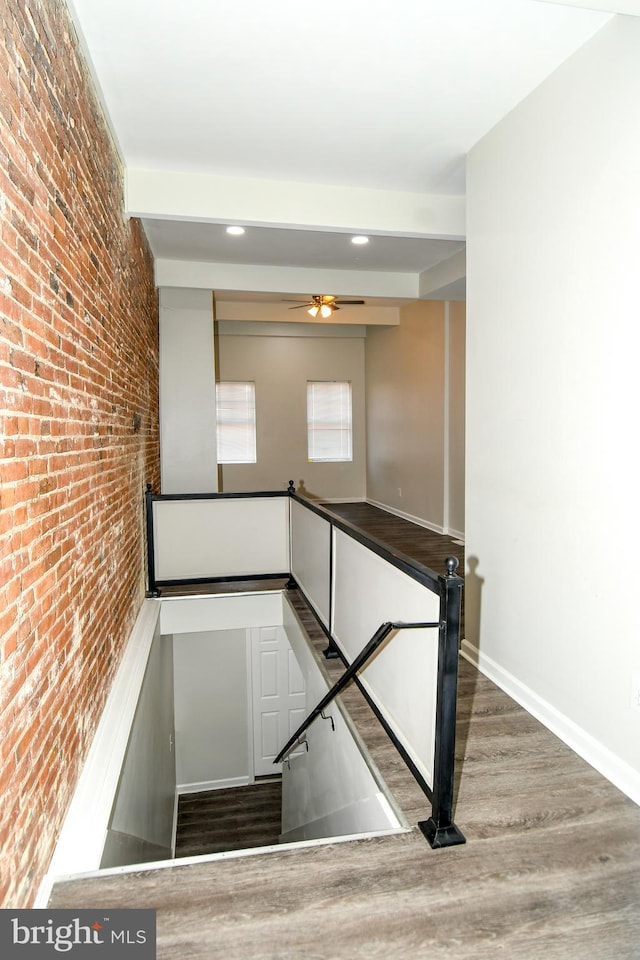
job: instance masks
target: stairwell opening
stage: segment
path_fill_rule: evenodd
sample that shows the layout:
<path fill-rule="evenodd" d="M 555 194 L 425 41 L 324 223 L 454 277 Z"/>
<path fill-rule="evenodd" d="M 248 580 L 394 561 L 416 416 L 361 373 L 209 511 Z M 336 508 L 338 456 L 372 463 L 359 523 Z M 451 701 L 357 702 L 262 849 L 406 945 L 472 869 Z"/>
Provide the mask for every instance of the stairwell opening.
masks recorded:
<path fill-rule="evenodd" d="M 206 860 L 266 853 L 283 849 L 408 831 L 407 823 L 344 708 L 335 700 L 328 719 L 315 721 L 277 773 L 272 759 L 309 710 L 330 686 L 322 661 L 282 590 L 155 601 L 157 615 L 148 617 L 146 646 L 132 635 L 138 663 L 123 662 L 120 680 L 124 686 L 108 704 L 87 765 L 70 809 L 43 889 L 64 878 L 162 868 Z M 176 636 L 189 636 L 206 645 L 206 635 L 220 633 L 238 643 L 241 632 L 248 678 L 258 675 L 268 704 L 272 681 L 285 677 L 297 698 L 258 714 L 252 698 L 237 689 L 227 698 L 246 713 L 239 735 L 218 715 L 215 725 L 222 738 L 247 738 L 248 767 L 242 774 L 214 765 L 204 774 L 180 762 L 180 750 L 190 729 L 178 700 L 194 708 L 196 719 L 200 708 L 197 691 L 186 689 L 177 695 Z M 210 718 L 200 717 L 200 747 L 207 742 L 213 758 Z M 191 663 L 191 674 L 212 680 L 211 664 Z M 118 740 L 123 744 L 119 771 L 105 770 L 104 755 L 113 760 L 118 755 Z M 198 779 L 180 780 L 175 771 L 186 770 Z M 214 714 L 221 701 L 217 694 L 208 698 Z M 136 702 L 126 709 L 122 705 L 135 694 Z M 300 700 L 300 677 L 304 682 L 304 702 Z"/>
<path fill-rule="evenodd" d="M 282 830 L 282 777 L 278 776 L 261 778 L 251 785 L 180 795 L 178 802 L 175 853 L 176 858 L 189 857 L 270 846 L 279 844 Z"/>

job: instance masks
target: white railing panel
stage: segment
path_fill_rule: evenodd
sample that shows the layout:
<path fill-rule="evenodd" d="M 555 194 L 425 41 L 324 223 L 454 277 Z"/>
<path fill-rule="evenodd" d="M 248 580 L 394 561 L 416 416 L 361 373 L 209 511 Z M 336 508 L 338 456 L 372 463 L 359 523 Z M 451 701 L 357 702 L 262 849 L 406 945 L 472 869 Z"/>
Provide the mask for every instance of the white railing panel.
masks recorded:
<path fill-rule="evenodd" d="M 296 501 L 291 499 L 291 570 L 293 576 L 325 626 L 329 629 L 330 607 L 330 546 L 331 526 L 330 522 Z"/>
<path fill-rule="evenodd" d="M 334 529 L 334 560 L 333 635 L 350 663 L 384 622 L 437 622 L 439 618 L 439 597 L 424 586 L 341 531 Z M 383 711 L 390 725 L 412 757 L 429 786 L 433 786 L 433 773 L 437 679 L 438 629 L 417 629 L 394 632 L 359 676 L 363 684 Z"/>
<path fill-rule="evenodd" d="M 224 630 L 241 629 L 281 623 L 282 617 L 282 603 L 280 593 L 276 591 L 243 593 L 212 596 L 175 597 L 163 598 L 160 613 L 160 629 L 163 634 L 202 632 L 213 630 Z"/>
<path fill-rule="evenodd" d="M 157 581 L 282 573 L 289 572 L 289 506 L 287 497 L 257 498 L 155 500 L 153 506 L 155 559 L 155 577 Z"/>

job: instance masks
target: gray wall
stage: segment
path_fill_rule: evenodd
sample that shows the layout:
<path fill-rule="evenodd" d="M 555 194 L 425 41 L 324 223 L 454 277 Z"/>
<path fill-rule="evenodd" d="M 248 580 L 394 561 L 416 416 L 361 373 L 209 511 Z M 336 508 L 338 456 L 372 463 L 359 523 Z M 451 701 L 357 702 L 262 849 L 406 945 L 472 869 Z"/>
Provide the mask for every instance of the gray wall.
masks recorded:
<path fill-rule="evenodd" d="M 159 386 L 160 394 L 161 485 L 163 493 L 212 492 L 217 490 L 217 469 L 216 454 L 213 296 L 211 291 L 162 288 L 160 292 L 159 344 L 160 356 Z"/>
<path fill-rule="evenodd" d="M 448 409 L 448 418 L 445 433 L 448 460 L 445 487 L 445 513 L 444 528 L 454 535 L 464 536 L 465 524 L 465 405 L 466 383 L 465 367 L 466 347 L 466 302 L 448 302 L 448 383 L 447 387 Z"/>
<path fill-rule="evenodd" d="M 464 473 L 463 439 L 464 435 L 464 309 L 460 305 L 454 312 L 442 301 L 418 301 L 400 309 L 400 326 L 369 329 L 366 343 L 367 461 L 367 498 L 440 531 L 450 531 L 459 536 L 464 530 L 464 512 L 462 492 Z"/>
<path fill-rule="evenodd" d="M 289 478 L 298 487 L 302 481 L 308 494 L 324 498 L 364 498 L 366 493 L 365 442 L 364 331 L 361 327 L 354 335 L 345 336 L 345 331 L 315 328 L 310 324 L 300 333 L 298 325 L 245 324 L 221 323 L 218 341 L 219 375 L 222 380 L 255 381 L 257 420 L 257 464 L 224 465 L 221 469 L 222 489 L 226 491 L 254 491 L 286 488 Z M 309 463 L 307 459 L 306 408 L 306 384 L 308 380 L 348 380 L 352 385 L 354 450 L 352 463 Z"/>

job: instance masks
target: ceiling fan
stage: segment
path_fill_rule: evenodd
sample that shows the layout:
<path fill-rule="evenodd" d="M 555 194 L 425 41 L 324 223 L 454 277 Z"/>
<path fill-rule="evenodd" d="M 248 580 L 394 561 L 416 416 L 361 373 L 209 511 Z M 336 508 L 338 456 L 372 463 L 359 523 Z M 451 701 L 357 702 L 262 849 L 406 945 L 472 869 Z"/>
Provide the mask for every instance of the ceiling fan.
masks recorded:
<path fill-rule="evenodd" d="M 361 305 L 365 304 L 365 300 L 344 300 L 332 295 L 313 295 L 310 300 L 300 301 L 284 301 L 287 302 L 293 302 L 298 305 L 287 309 L 294 309 L 307 308 L 307 312 L 315 319 L 319 314 L 321 318 L 326 319 L 331 316 L 333 312 L 339 310 L 341 305 Z"/>

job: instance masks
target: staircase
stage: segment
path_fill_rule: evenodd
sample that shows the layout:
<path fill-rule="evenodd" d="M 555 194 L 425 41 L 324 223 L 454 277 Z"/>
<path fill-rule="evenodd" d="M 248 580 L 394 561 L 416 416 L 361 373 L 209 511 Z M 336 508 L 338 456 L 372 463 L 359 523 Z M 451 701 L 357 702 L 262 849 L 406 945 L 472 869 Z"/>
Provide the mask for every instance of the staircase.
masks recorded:
<path fill-rule="evenodd" d="M 278 844 L 281 831 L 282 784 L 280 778 L 271 778 L 248 786 L 180 795 L 179 797 L 175 857 L 180 858 Z"/>

